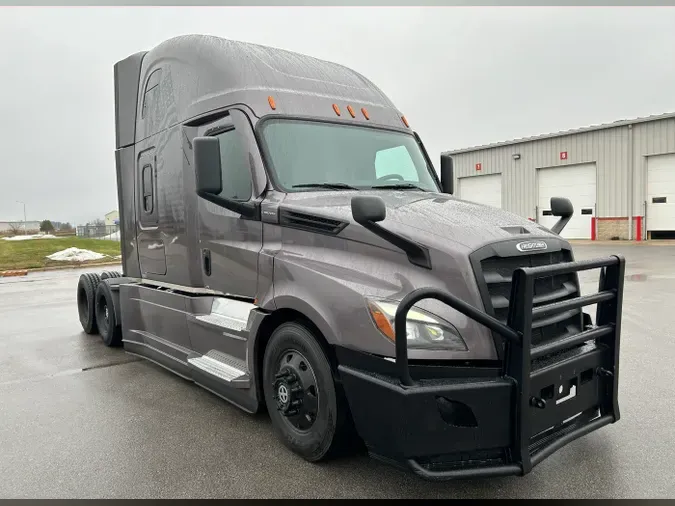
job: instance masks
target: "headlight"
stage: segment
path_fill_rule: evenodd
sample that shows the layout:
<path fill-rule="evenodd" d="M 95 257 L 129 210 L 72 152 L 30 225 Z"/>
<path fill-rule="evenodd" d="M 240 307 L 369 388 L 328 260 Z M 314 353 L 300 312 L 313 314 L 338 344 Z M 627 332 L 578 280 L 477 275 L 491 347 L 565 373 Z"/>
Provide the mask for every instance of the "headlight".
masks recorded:
<path fill-rule="evenodd" d="M 451 323 L 434 316 L 427 312 L 416 308 L 412 308 L 407 312 L 406 327 L 406 333 L 409 348 L 428 349 L 439 349 L 457 351 L 467 351 L 467 347 L 456 328 Z M 376 327 L 391 341 L 395 341 L 394 324 L 395 315 L 398 305 L 392 302 L 377 300 L 367 299 L 367 303 L 370 314 Z"/>

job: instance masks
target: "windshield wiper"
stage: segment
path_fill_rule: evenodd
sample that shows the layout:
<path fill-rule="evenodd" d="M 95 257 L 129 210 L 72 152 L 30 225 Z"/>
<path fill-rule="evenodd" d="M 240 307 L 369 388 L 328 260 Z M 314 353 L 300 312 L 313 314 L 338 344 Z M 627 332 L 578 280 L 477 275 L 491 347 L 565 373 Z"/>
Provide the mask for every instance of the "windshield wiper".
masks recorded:
<path fill-rule="evenodd" d="M 334 183 L 329 183 L 310 183 L 293 185 L 293 188 L 304 188 L 302 187 L 311 188 L 319 188 L 336 189 L 340 189 L 359 190 L 356 187 L 343 183 L 338 182 Z"/>
<path fill-rule="evenodd" d="M 409 183 L 400 183 L 396 184 L 375 185 L 370 188 L 376 189 L 374 188 L 381 189 L 415 189 L 423 191 L 429 191 L 415 184 Z"/>

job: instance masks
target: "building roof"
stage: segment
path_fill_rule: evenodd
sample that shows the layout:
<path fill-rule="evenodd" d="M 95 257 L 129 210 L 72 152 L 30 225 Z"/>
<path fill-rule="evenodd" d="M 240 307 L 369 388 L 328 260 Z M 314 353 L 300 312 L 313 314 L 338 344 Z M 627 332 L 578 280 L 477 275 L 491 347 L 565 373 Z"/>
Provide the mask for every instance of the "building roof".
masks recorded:
<path fill-rule="evenodd" d="M 450 155 L 470 152 L 498 147 L 518 144 L 533 141 L 576 134 L 605 129 L 613 128 L 641 123 L 666 119 L 675 118 L 675 112 L 653 115 L 631 119 L 619 120 L 609 123 L 600 124 L 567 130 L 527 137 L 504 141 L 447 151 L 441 153 L 444 155 Z"/>

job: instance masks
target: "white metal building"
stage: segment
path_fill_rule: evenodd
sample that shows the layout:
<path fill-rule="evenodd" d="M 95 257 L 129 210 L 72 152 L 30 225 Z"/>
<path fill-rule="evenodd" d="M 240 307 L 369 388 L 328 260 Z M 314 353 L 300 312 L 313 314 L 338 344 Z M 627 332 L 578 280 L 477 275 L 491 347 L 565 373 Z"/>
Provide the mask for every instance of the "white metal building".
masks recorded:
<path fill-rule="evenodd" d="M 40 221 L 0 221 L 0 233 L 4 233 L 2 234 L 13 232 L 20 233 L 24 233 L 24 231 L 28 233 L 33 233 L 39 231 L 40 225 Z"/>
<path fill-rule="evenodd" d="M 120 224 L 119 223 L 119 212 L 118 210 L 114 210 L 105 214 L 104 221 L 106 226 L 111 226 Z"/>
<path fill-rule="evenodd" d="M 442 154 L 453 159 L 456 195 L 461 198 L 500 207 L 550 227 L 558 219 L 550 215 L 549 203 L 551 195 L 570 198 L 576 213 L 561 235 L 571 239 L 640 239 L 675 238 L 675 113 L 661 115 L 627 120 L 447 152 Z"/>

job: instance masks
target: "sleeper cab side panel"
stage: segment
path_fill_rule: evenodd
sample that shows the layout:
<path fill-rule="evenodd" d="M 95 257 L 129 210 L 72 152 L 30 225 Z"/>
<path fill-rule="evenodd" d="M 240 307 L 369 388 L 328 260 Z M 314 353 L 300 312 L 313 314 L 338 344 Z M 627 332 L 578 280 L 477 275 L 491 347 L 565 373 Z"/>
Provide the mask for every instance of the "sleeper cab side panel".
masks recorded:
<path fill-rule="evenodd" d="M 120 214 L 120 232 L 121 250 L 124 275 L 132 277 L 141 277 L 136 235 L 136 216 L 134 183 L 135 179 L 135 147 L 134 145 L 115 151 L 118 177 L 118 199 Z"/>
<path fill-rule="evenodd" d="M 187 304 L 185 296 L 136 284 L 120 285 L 121 317 L 124 345 L 126 350 L 152 360 L 187 378 L 191 377 L 186 360 L 191 346 L 189 335 L 186 310 Z"/>

